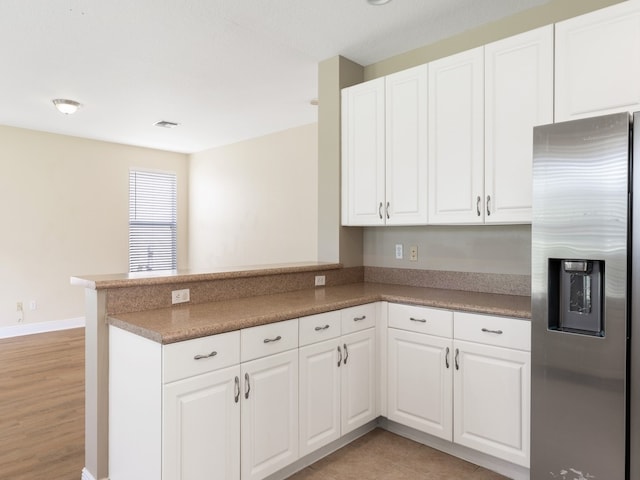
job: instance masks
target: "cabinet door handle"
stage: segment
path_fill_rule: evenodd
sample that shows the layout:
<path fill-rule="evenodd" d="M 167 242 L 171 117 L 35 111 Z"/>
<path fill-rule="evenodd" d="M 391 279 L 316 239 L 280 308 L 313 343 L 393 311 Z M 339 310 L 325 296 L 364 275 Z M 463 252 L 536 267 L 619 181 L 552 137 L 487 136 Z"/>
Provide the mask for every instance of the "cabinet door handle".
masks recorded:
<path fill-rule="evenodd" d="M 445 360 L 446 368 L 448 369 L 450 368 L 449 359 L 450 350 L 449 347 L 446 347 L 446 351 Z"/>
<path fill-rule="evenodd" d="M 359 317 L 354 317 L 353 320 L 354 322 L 358 322 L 366 319 L 366 315 L 363 315 Z"/>
<path fill-rule="evenodd" d="M 342 351 L 340 346 L 338 345 L 337 349 L 338 355 L 338 361 L 337 366 L 340 367 L 342 362 Z"/>
<path fill-rule="evenodd" d="M 455 366 L 456 370 L 459 370 L 459 350 L 460 349 L 456 348 L 455 355 Z"/>
<path fill-rule="evenodd" d="M 215 357 L 217 355 L 217 351 L 213 351 L 210 353 L 205 355 L 199 354 L 194 356 L 194 359 L 197 360 Z"/>
<path fill-rule="evenodd" d="M 347 346 L 346 344 L 343 344 L 344 352 L 344 365 L 348 364 L 347 363 L 348 357 L 349 356 Z"/>
<path fill-rule="evenodd" d="M 240 381 L 238 376 L 235 376 L 235 382 L 234 386 L 235 394 L 234 400 L 235 398 L 235 403 L 237 403 L 239 402 L 240 392 Z"/>
<path fill-rule="evenodd" d="M 481 212 L 480 208 L 481 198 L 480 196 L 477 196 L 477 203 L 476 207 L 477 211 L 477 216 L 481 216 Z"/>
<path fill-rule="evenodd" d="M 387 202 L 386 205 L 386 210 L 385 208 L 386 214 L 386 218 L 389 219 L 390 217 L 389 211 L 390 209 L 390 202 Z"/>
<path fill-rule="evenodd" d="M 249 398 L 250 388 L 250 383 L 249 374 L 247 373 L 245 373 L 245 399 L 247 399 Z"/>
<path fill-rule="evenodd" d="M 411 317 L 410 316 L 410 320 L 415 322 L 426 323 L 426 319 L 422 319 Z"/>
<path fill-rule="evenodd" d="M 379 218 L 382 219 L 383 219 L 382 210 L 383 204 L 381 201 L 379 204 Z"/>
<path fill-rule="evenodd" d="M 315 327 L 315 331 L 322 331 L 327 329 L 331 327 L 327 324 L 328 325 L 321 326 L 317 326 Z"/>
<path fill-rule="evenodd" d="M 487 333 L 491 333 L 499 335 L 503 334 L 503 331 L 501 330 L 491 330 L 486 328 L 482 328 L 481 331 Z"/>
<path fill-rule="evenodd" d="M 487 194 L 486 207 L 487 216 L 489 216 L 491 215 L 490 206 L 491 196 Z"/>
<path fill-rule="evenodd" d="M 266 344 L 267 343 L 276 342 L 282 339 L 282 338 L 279 334 L 278 336 L 272 339 L 267 338 L 262 341 Z"/>

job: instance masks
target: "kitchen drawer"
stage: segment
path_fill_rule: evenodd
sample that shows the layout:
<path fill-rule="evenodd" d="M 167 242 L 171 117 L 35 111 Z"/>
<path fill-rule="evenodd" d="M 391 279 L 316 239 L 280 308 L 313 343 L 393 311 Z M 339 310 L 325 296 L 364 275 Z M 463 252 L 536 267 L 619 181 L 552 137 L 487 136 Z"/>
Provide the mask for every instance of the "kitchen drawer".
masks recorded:
<path fill-rule="evenodd" d="M 298 319 L 283 321 L 241 330 L 241 361 L 244 362 L 258 358 L 278 353 L 298 347 Z"/>
<path fill-rule="evenodd" d="M 338 337 L 341 333 L 341 311 L 332 311 L 325 313 L 299 318 L 299 346 L 303 346 L 315 343 L 320 341 Z"/>
<path fill-rule="evenodd" d="M 354 307 L 346 308 L 341 311 L 341 321 L 342 325 L 341 332 L 343 335 L 373 327 L 376 325 L 376 303 L 371 303 Z"/>
<path fill-rule="evenodd" d="M 388 303 L 388 326 L 395 328 L 449 338 L 453 337 L 453 312 L 444 310 L 418 306 Z"/>
<path fill-rule="evenodd" d="M 163 383 L 167 383 L 219 369 L 240 363 L 240 331 L 234 331 L 226 333 L 215 335 L 164 345 L 162 357 L 163 367 L 162 373 L 163 377 Z"/>
<path fill-rule="evenodd" d="M 530 321 L 526 320 L 502 317 L 465 313 L 454 312 L 454 337 L 457 339 L 515 349 L 530 351 L 531 337 Z"/>

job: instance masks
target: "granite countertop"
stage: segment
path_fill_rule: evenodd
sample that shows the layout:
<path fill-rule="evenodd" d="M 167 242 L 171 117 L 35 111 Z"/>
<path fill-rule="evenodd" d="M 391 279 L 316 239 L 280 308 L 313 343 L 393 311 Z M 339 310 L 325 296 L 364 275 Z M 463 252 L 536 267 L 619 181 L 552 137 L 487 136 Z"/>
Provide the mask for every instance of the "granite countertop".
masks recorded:
<path fill-rule="evenodd" d="M 384 301 L 519 318 L 531 319 L 530 296 L 503 295 L 472 292 L 385 284 L 359 283 L 339 286 L 310 289 L 208 303 L 176 306 L 167 308 L 115 315 L 109 318 L 110 324 L 162 344 L 166 344 L 275 322 L 378 301 Z"/>

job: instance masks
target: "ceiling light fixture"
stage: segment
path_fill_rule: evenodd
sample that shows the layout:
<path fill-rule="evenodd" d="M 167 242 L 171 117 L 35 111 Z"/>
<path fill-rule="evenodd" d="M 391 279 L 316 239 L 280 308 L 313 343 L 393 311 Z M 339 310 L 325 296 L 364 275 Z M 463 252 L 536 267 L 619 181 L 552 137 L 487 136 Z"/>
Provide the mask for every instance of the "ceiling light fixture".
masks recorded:
<path fill-rule="evenodd" d="M 79 102 L 67 99 L 53 99 L 52 102 L 58 111 L 66 115 L 70 115 L 75 113 L 81 106 Z"/>
<path fill-rule="evenodd" d="M 371 5 L 375 6 L 379 6 L 384 5 L 390 2 L 392 0 L 367 0 L 367 2 Z"/>

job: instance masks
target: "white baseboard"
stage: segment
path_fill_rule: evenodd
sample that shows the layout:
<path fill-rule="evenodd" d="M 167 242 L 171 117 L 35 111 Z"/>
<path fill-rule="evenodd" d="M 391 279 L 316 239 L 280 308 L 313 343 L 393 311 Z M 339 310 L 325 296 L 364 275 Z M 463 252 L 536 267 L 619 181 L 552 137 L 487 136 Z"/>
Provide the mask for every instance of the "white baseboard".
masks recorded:
<path fill-rule="evenodd" d="M 85 327 L 85 317 L 74 318 L 45 322 L 35 323 L 28 323 L 9 326 L 4 327 L 0 327 L 0 339 L 20 336 L 34 334 L 50 332 L 75 328 Z"/>

